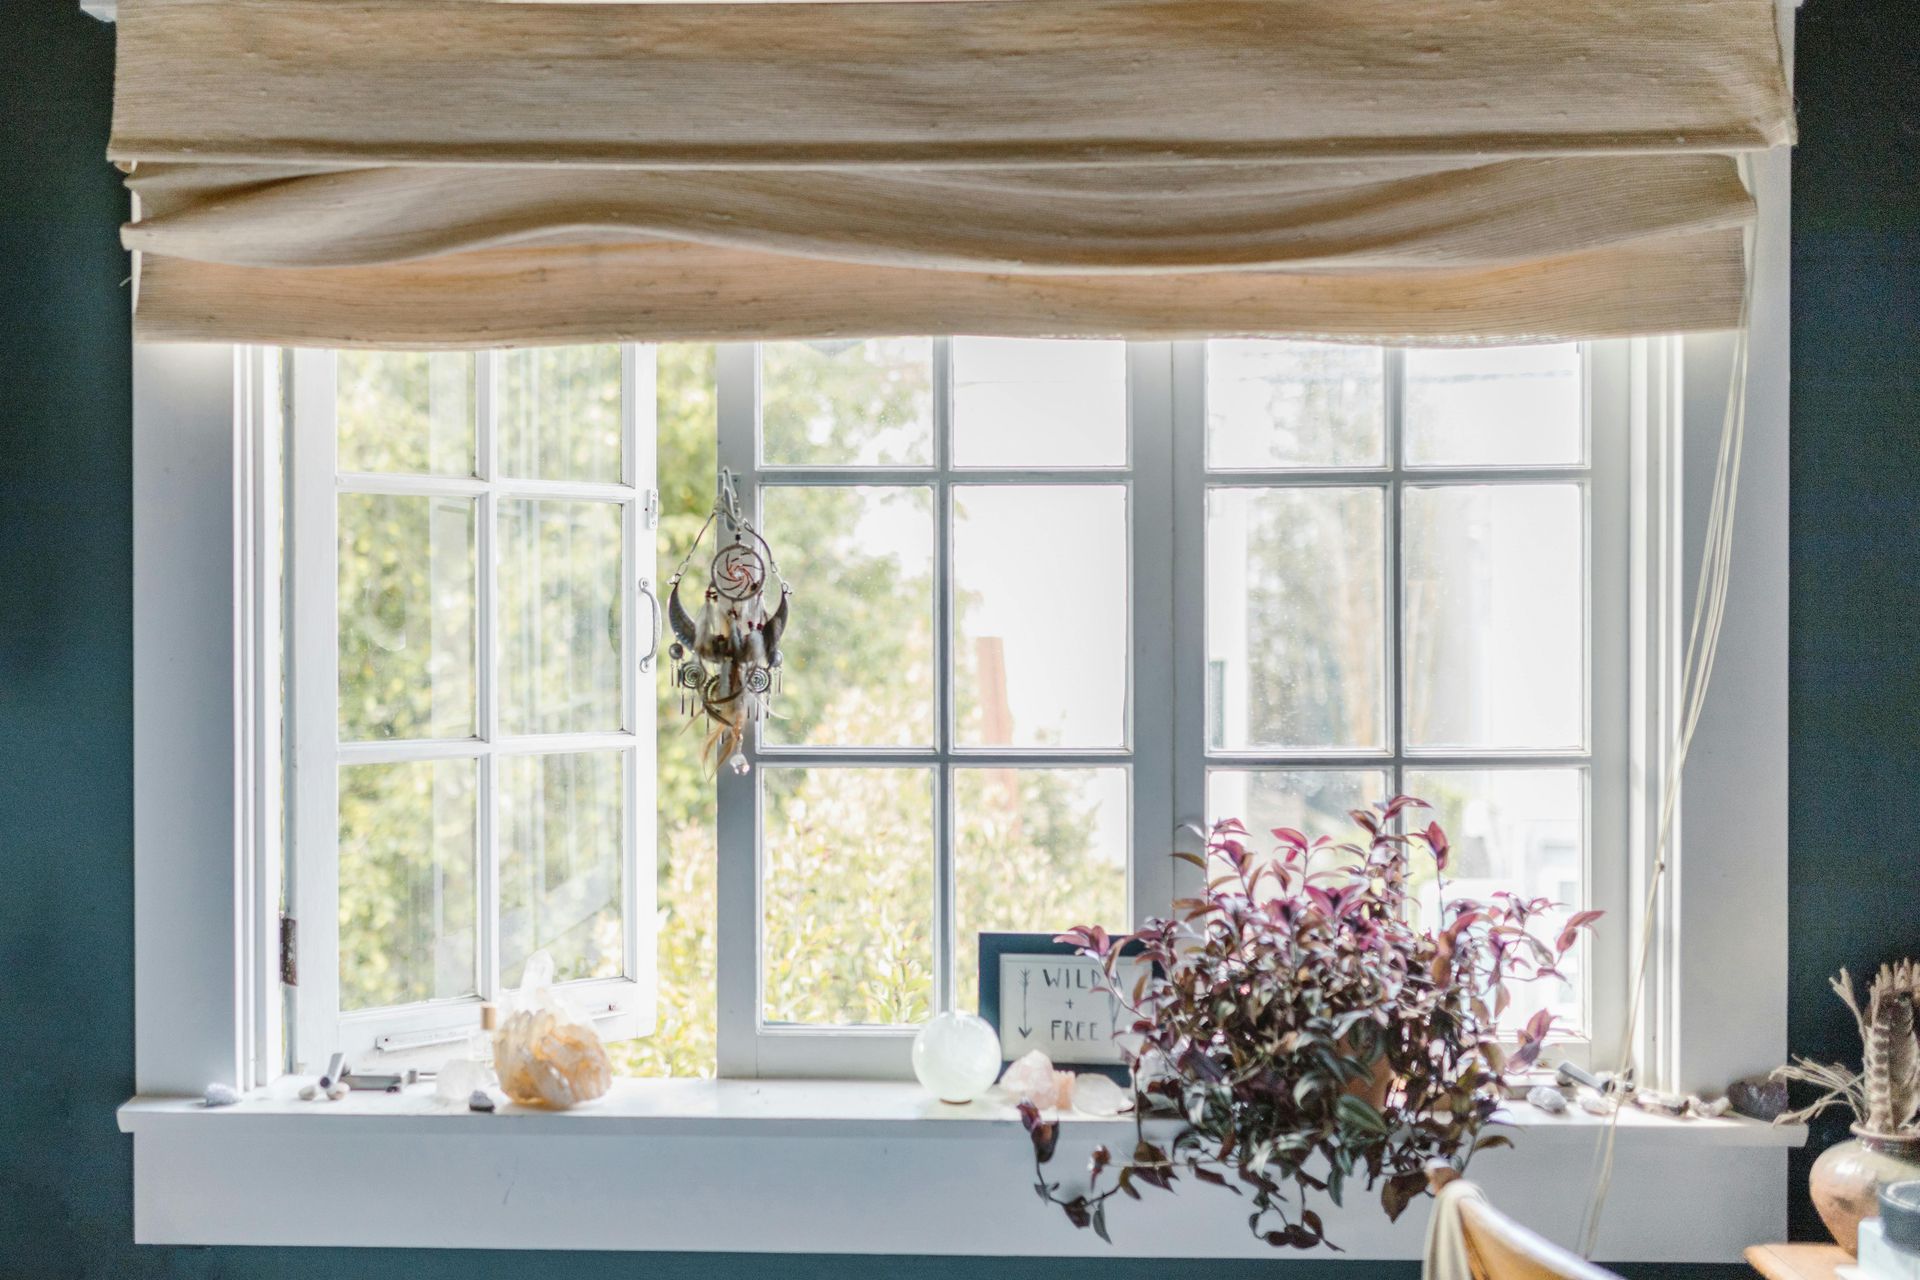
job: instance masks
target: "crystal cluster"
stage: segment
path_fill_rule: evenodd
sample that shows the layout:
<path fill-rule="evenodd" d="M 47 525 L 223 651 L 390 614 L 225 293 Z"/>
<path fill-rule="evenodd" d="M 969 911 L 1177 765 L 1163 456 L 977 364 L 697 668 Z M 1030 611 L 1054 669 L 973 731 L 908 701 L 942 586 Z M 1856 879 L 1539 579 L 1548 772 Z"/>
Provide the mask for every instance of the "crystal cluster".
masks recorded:
<path fill-rule="evenodd" d="M 1071 1071 L 1057 1069 L 1043 1052 L 1034 1049 L 1008 1067 L 1000 1082 L 1001 1089 L 1017 1100 L 1028 1101 L 1043 1109 L 1072 1110 L 1095 1116 L 1115 1116 L 1130 1108 L 1131 1099 L 1127 1092 L 1105 1075 L 1093 1072 L 1077 1074 Z"/>
<path fill-rule="evenodd" d="M 525 1105 L 565 1108 L 598 1098 L 610 1090 L 612 1078 L 611 1064 L 592 1026 L 564 1020 L 551 1009 L 537 1008 L 509 1015 L 497 1033 L 494 1046 L 495 1064 L 502 1089 L 513 1101 Z"/>

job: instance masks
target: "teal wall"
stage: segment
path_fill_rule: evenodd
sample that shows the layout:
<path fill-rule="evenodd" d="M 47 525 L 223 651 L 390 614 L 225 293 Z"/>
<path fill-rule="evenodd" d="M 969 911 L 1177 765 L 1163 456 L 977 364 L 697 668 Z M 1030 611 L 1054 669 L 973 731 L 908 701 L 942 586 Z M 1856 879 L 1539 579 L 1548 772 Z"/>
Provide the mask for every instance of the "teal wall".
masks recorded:
<path fill-rule="evenodd" d="M 1827 977 L 1845 964 L 1859 978 L 1891 959 L 1920 955 L 1920 856 L 1912 833 L 1920 823 L 1920 458 L 1920 8 L 1910 0 L 1806 0 L 1797 29 L 1800 146 L 1794 159 L 1790 555 L 1790 1041 L 1797 1051 L 1835 1058 L 1859 1054 L 1850 1016 L 1828 990 Z M 1818 1238 L 1821 1229 L 1803 1194 L 1810 1153 L 1845 1135 L 1837 1116 L 1793 1164 L 1795 1234 Z"/>
<path fill-rule="evenodd" d="M 1273 1266 L 887 1258 L 135 1248 L 131 1243 L 131 1149 L 112 1117 L 132 1088 L 130 461 L 126 261 L 114 237 L 126 202 L 102 156 L 111 93 L 112 31 L 78 15 L 76 0 L 6 0 L 0 11 L 0 495 L 0 1277 L 213 1280 L 322 1277 L 716 1277 L 1112 1280 L 1256 1275 Z M 1792 1030 L 1798 1048 L 1836 1056 L 1847 1051 L 1847 1024 L 1824 990 L 1826 972 L 1920 951 L 1914 891 L 1920 696 L 1920 435 L 1913 427 L 1920 396 L 1920 29 L 1911 0 L 1809 0 L 1801 25 L 1802 146 L 1796 162 L 1794 328 Z M 1292 1277 L 1411 1277 L 1410 1265 L 1287 1261 Z M 1740 1274 L 1736 1268 L 1683 1268 L 1691 1276 Z"/>

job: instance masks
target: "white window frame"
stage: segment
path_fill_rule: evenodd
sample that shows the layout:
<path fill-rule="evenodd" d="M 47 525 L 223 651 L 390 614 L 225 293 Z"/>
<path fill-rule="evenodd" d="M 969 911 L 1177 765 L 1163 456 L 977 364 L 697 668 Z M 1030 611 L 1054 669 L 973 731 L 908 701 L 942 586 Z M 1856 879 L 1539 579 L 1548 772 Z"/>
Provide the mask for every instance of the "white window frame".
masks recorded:
<path fill-rule="evenodd" d="M 615 750 L 621 752 L 624 795 L 621 878 L 626 975 L 564 984 L 568 997 L 591 1015 L 606 1039 L 650 1033 L 655 1018 L 655 704 L 651 667 L 657 652 L 658 605 L 651 586 L 655 513 L 655 362 L 653 348 L 626 344 L 621 351 L 622 474 L 616 483 L 507 478 L 499 464 L 498 411 L 501 358 L 491 350 L 474 356 L 475 466 L 471 477 L 338 471 L 335 351 L 302 348 L 287 353 L 287 524 L 285 589 L 291 622 L 287 720 L 290 853 L 285 868 L 287 914 L 297 925 L 293 1066 L 318 1072 L 336 1051 L 370 1071 L 438 1061 L 479 1027 L 479 1005 L 509 996 L 514 975 L 502 973 L 498 941 L 501 893 L 495 760 L 518 755 Z M 475 732 L 471 738 L 341 742 L 337 732 L 337 498 L 347 493 L 454 498 L 475 503 Z M 338 775 L 343 766 L 459 759 L 476 762 L 476 993 L 470 996 L 346 1013 L 339 1011 Z M 605 733 L 503 734 L 498 696 L 497 511 L 502 500 L 585 501 L 619 507 L 622 525 L 621 729 Z M 249 353 L 250 361 L 271 367 L 277 353 Z"/>
<path fill-rule="evenodd" d="M 1188 1192 L 1144 1206 L 1111 1248 L 1038 1212 L 1012 1117 L 987 1109 L 940 1109 L 909 1085 L 757 1082 L 623 1084 L 596 1110 L 544 1118 L 394 1115 L 377 1100 L 324 1109 L 260 1099 L 213 1111 L 191 1102 L 210 1080 L 277 1090 L 282 996 L 263 923 L 279 896 L 278 842 L 268 838 L 262 782 L 279 769 L 261 709 L 277 673 L 241 661 L 263 634 L 262 572 L 248 548 L 274 510 L 257 481 L 271 469 L 256 444 L 272 415 L 262 353 L 213 344 L 134 348 L 134 865 L 135 1099 L 120 1109 L 120 1127 L 134 1136 L 134 1233 L 138 1242 L 1216 1257 L 1273 1255 L 1245 1238 L 1237 1202 Z M 1652 1081 L 1705 1090 L 1778 1063 L 1786 1052 L 1789 155 L 1754 160 L 1750 180 L 1759 204 L 1740 502 L 1720 656 L 1688 764 L 1673 854 L 1654 929 L 1639 1052 Z M 1710 335 L 1629 345 L 1636 485 L 1632 515 L 1630 898 L 1644 891 L 1684 628 L 1727 382 L 1731 337 Z M 1617 1261 L 1736 1261 L 1740 1246 L 1786 1231 L 1787 1149 L 1805 1135 L 1742 1124 L 1635 1119 L 1621 1129 L 1612 1200 L 1597 1256 Z M 1550 1236 L 1571 1242 L 1579 1228 L 1578 1188 L 1594 1153 L 1590 1125 L 1523 1119 L 1517 1150 L 1489 1153 L 1474 1172 L 1501 1204 Z M 1419 1214 L 1389 1229 L 1370 1203 L 1328 1217 L 1349 1258 L 1420 1257 Z M 1099 1122 L 1075 1123 L 1068 1139 L 1107 1140 Z M 1791 58 L 1792 4 L 1781 0 L 1781 30 Z"/>

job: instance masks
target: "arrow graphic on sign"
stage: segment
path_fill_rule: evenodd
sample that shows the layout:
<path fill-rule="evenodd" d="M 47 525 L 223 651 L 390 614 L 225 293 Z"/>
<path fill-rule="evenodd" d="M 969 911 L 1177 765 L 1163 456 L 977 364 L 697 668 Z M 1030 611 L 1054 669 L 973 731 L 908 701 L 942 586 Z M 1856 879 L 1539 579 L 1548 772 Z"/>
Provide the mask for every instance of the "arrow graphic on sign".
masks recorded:
<path fill-rule="evenodd" d="M 1031 969 L 1021 968 L 1022 1001 L 1022 1012 L 1020 1022 L 1025 1023 L 1028 1019 L 1028 992 L 1031 975 Z M 1030 1026 L 1022 1025 L 1016 1029 L 1022 1038 L 1030 1038 L 1032 1033 Z"/>

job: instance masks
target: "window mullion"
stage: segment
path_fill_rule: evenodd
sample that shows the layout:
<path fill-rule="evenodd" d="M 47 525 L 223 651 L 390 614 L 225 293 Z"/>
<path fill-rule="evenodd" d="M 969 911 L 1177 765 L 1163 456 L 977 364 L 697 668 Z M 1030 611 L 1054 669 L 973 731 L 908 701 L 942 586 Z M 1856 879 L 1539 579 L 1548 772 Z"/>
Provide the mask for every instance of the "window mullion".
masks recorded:
<path fill-rule="evenodd" d="M 953 746 L 956 738 L 954 701 L 952 552 L 955 521 L 953 490 L 952 410 L 952 339 L 936 338 L 932 346 L 934 459 L 937 472 L 935 496 L 936 518 L 933 625 L 936 745 L 941 761 L 934 778 L 934 884 L 934 1010 L 943 1011 L 953 1007 L 956 981 L 953 958 L 957 955 L 954 886 Z"/>
<path fill-rule="evenodd" d="M 478 989 L 483 1000 L 497 1000 L 503 989 L 500 940 L 501 916 L 499 825 L 497 812 L 498 778 L 493 747 L 500 735 L 497 683 L 497 578 L 496 565 L 498 502 L 493 486 L 498 474 L 497 391 L 497 354 L 486 350 L 476 356 L 476 447 L 475 474 L 484 486 L 477 499 L 476 525 L 477 581 L 477 720 L 483 748 L 478 762 L 476 831 L 478 842 L 476 953 Z"/>
<path fill-rule="evenodd" d="M 716 955 L 717 993 L 716 1064 L 720 1076 L 751 1077 L 760 1074 L 759 1043 L 761 1012 L 761 940 L 758 728 L 743 746 L 754 771 L 741 775 L 724 766 L 715 770 L 717 860 Z M 724 343 L 716 347 L 715 374 L 718 465 L 733 472 L 739 498 L 750 519 L 758 519 L 760 501 L 758 468 L 759 352 L 755 343 Z"/>
<path fill-rule="evenodd" d="M 1405 355 L 1399 348 L 1387 348 L 1383 354 L 1383 422 L 1389 469 L 1388 489 L 1383 504 L 1383 549 L 1387 563 L 1383 566 L 1386 614 L 1386 695 L 1389 700 L 1387 749 L 1394 760 L 1388 771 L 1393 792 L 1404 792 L 1404 760 L 1406 753 L 1407 682 L 1404 661 L 1404 563 L 1401 520 L 1405 473 L 1403 446 Z"/>
<path fill-rule="evenodd" d="M 1169 433 L 1171 438 L 1173 584 L 1173 816 L 1176 829 L 1161 836 L 1172 838 L 1173 846 L 1197 854 L 1205 844 L 1187 829 L 1200 828 L 1206 823 L 1209 751 L 1206 686 L 1207 662 L 1205 579 L 1209 478 L 1206 468 L 1206 342 L 1194 340 L 1173 343 Z M 1205 883 L 1202 870 L 1171 858 L 1169 900 L 1197 895 Z"/>

